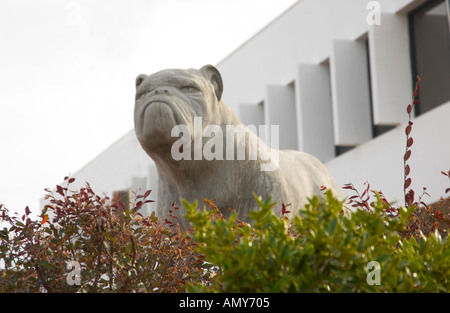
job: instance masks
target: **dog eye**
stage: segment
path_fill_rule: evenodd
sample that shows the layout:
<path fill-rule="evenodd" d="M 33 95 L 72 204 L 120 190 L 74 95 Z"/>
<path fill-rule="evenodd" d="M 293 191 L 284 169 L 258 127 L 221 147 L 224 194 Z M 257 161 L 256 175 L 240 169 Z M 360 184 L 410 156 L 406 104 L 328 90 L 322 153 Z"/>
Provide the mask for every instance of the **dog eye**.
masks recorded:
<path fill-rule="evenodd" d="M 187 93 L 194 93 L 199 92 L 201 91 L 197 88 L 193 86 L 183 86 L 180 90 Z"/>

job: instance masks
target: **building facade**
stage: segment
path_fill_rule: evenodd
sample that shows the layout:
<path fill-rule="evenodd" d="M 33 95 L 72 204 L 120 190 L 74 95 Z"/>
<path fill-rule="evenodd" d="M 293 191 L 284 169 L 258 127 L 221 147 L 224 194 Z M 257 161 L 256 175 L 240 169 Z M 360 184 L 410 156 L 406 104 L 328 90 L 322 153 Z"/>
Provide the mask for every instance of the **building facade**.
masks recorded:
<path fill-rule="evenodd" d="M 403 157 L 406 147 L 405 127 L 408 120 L 407 105 L 411 103 L 417 74 L 422 80 L 418 103 L 415 108 L 411 135 L 414 139 L 411 157 L 408 161 L 411 169 L 412 188 L 420 193 L 425 186 L 430 196 L 423 199 L 427 203 L 435 203 L 448 187 L 448 179 L 439 172 L 450 170 L 450 27 L 449 0 L 302 0 L 296 4 L 216 65 L 222 75 L 224 86 L 223 99 L 237 114 L 245 124 L 260 125 L 279 125 L 280 134 L 279 149 L 293 149 L 313 154 L 324 162 L 339 185 L 351 183 L 361 191 L 367 181 L 373 189 L 381 190 L 389 200 L 403 204 L 404 170 Z M 138 188 L 153 190 L 151 198 L 157 200 L 157 173 L 154 163 L 144 152 L 137 141 L 133 129 L 74 175 L 81 187 L 87 180 L 96 192 L 120 191 L 125 194 Z M 153 210 L 155 203 L 145 210 Z"/>

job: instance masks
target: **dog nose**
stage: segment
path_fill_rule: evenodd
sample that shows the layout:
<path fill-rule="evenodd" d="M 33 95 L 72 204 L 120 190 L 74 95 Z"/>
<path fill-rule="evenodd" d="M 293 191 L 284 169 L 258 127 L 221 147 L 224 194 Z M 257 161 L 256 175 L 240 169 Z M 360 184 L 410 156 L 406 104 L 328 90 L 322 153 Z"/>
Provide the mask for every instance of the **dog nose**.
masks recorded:
<path fill-rule="evenodd" d="M 155 95 L 161 94 L 170 95 L 171 95 L 170 91 L 166 88 L 159 88 L 154 91 Z"/>

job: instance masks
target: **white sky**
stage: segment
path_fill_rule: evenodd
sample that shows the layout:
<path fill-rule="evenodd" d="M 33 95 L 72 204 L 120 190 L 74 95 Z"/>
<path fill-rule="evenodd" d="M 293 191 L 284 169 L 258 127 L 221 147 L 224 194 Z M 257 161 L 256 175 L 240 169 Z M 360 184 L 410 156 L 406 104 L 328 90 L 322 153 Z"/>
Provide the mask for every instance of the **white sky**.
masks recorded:
<path fill-rule="evenodd" d="M 297 1 L 292 0 L 50 0 L 1 0 L 0 5 L 0 201 L 12 211 L 21 211 L 28 205 L 35 214 L 39 209 L 39 200 L 44 194 L 44 188 L 54 188 L 65 176 L 75 172 L 104 150 L 133 127 L 134 83 L 136 76 L 141 73 L 149 74 L 165 68 L 198 68 L 206 64 L 216 64 Z"/>

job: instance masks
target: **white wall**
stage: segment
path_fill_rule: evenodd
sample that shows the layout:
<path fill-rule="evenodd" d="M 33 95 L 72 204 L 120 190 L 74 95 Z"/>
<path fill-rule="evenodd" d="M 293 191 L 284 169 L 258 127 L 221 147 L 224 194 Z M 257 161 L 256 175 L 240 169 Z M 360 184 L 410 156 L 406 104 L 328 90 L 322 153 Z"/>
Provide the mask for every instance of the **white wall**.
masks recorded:
<path fill-rule="evenodd" d="M 380 5 L 381 25 L 369 25 L 367 18 L 372 11 L 366 7 L 369 1 L 355 0 L 303 0 L 273 22 L 217 65 L 222 74 L 225 86 L 223 98 L 227 104 L 237 112 L 242 111 L 239 106 L 245 104 L 247 113 L 252 111 L 247 106 L 264 102 L 265 123 L 280 125 L 280 131 L 284 126 L 282 122 L 289 114 L 287 121 L 291 122 L 291 116 L 297 116 L 296 123 L 290 127 L 290 138 L 283 137 L 279 147 L 289 149 L 296 141 L 298 149 L 318 156 L 323 162 L 334 158 L 334 145 L 351 146 L 361 144 L 372 138 L 372 119 L 377 126 L 396 125 L 406 121 L 407 117 L 403 113 L 403 105 L 410 100 L 412 91 L 407 14 L 395 14 L 415 1 L 395 0 L 378 1 Z M 274 86 L 279 90 L 288 90 L 292 83 L 295 87 L 295 109 L 280 112 L 280 103 L 286 103 L 286 93 L 274 92 Z M 369 58 L 372 96 L 370 101 L 368 74 Z M 248 114 L 244 114 L 245 121 L 249 123 Z M 370 44 L 366 48 L 366 38 Z"/>
<path fill-rule="evenodd" d="M 366 7 L 368 0 L 303 0 L 245 43 L 217 65 L 221 72 L 225 83 L 223 98 L 233 109 L 237 109 L 240 103 L 257 103 L 262 100 L 267 85 L 274 84 L 287 85 L 295 79 L 296 75 L 295 65 L 303 63 L 318 64 L 331 56 L 333 44 L 333 40 L 356 40 L 369 31 L 369 26 L 366 19 L 369 12 Z M 413 1 L 385 0 L 380 1 L 382 12 L 393 13 L 407 3 Z M 409 59 L 408 55 L 402 55 L 403 58 Z M 388 53 L 389 47 L 384 47 Z"/>

